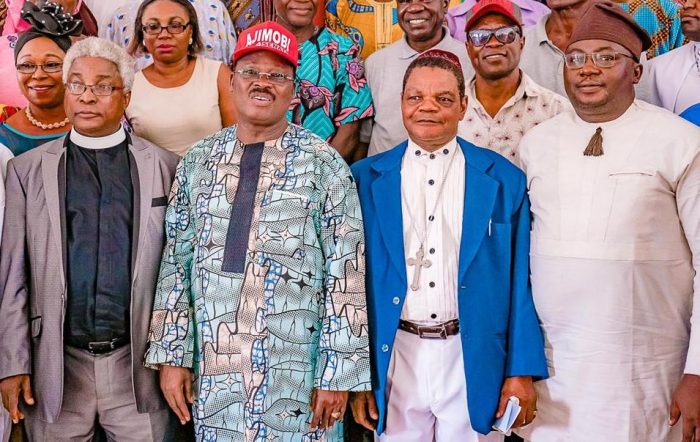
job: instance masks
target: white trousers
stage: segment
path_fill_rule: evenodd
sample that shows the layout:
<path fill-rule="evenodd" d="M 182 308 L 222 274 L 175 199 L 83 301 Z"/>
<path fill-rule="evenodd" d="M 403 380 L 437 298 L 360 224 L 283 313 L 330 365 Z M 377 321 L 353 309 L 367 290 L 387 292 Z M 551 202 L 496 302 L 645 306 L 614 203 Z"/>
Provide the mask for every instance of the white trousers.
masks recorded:
<path fill-rule="evenodd" d="M 485 437 L 472 429 L 468 412 L 465 374 L 462 353 L 460 334 L 443 339 L 422 339 L 416 335 L 398 329 L 388 373 L 387 396 L 388 405 L 385 432 L 374 439 L 379 442 L 456 442 L 494 442 L 503 441 L 503 436 L 495 431 Z"/>

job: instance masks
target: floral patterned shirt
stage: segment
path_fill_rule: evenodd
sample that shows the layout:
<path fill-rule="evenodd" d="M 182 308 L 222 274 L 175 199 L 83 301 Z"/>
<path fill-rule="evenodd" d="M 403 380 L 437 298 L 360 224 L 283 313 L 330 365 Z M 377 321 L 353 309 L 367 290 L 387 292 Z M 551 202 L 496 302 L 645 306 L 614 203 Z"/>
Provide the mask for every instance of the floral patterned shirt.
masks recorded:
<path fill-rule="evenodd" d="M 521 82 L 513 97 L 507 101 L 495 116 L 491 117 L 485 110 L 476 97 L 475 86 L 475 78 L 471 81 L 467 89 L 467 111 L 459 126 L 458 135 L 478 146 L 487 148 L 499 153 L 520 168 L 520 160 L 518 147 L 521 139 L 526 132 L 538 124 L 555 116 L 572 106 L 565 98 L 535 83 L 528 75 L 521 71 Z"/>
<path fill-rule="evenodd" d="M 334 136 L 339 126 L 374 116 L 371 94 L 366 78 L 364 64 L 359 55 L 360 48 L 348 39 L 323 28 L 311 38 L 303 43 L 300 48 L 299 64 L 296 73 L 297 81 L 295 97 L 286 116 L 292 122 L 307 128 L 328 142 Z"/>

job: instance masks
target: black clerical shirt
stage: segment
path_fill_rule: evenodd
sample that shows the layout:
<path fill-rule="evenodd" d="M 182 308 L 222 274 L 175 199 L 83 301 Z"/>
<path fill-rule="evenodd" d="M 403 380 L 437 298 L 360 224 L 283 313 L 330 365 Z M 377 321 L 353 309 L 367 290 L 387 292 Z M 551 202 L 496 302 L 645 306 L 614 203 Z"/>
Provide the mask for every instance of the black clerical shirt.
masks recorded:
<path fill-rule="evenodd" d="M 65 328 L 65 340 L 68 345 L 85 348 L 88 342 L 107 341 L 119 338 L 128 338 L 129 334 L 133 208 L 133 192 L 127 140 L 116 146 L 104 149 L 89 149 L 80 147 L 69 140 L 67 149 L 65 211 L 66 218 L 68 295 Z"/>

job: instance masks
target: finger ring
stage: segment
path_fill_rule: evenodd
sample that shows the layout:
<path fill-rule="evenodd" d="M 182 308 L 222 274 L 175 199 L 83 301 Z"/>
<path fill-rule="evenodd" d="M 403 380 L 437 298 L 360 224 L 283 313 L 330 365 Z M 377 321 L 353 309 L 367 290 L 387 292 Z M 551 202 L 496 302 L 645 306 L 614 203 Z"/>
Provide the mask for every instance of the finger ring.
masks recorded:
<path fill-rule="evenodd" d="M 533 410 L 533 415 L 536 416 L 537 414 L 537 410 L 535 410 L 537 409 Z"/>
<path fill-rule="evenodd" d="M 335 419 L 341 418 L 342 414 L 340 411 L 334 411 L 336 412 L 332 412 L 330 416 Z"/>

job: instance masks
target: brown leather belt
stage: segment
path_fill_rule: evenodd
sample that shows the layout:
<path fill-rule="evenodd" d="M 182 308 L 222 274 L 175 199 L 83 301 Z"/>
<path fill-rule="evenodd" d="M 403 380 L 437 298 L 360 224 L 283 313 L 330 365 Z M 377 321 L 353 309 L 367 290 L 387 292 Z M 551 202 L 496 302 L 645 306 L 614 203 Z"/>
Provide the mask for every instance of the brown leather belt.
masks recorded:
<path fill-rule="evenodd" d="M 455 335 L 459 333 L 459 319 L 455 319 L 440 324 L 427 326 L 428 325 L 421 325 L 410 321 L 400 320 L 399 324 L 399 328 L 404 331 L 418 335 L 421 339 L 445 339 L 449 336 Z"/>

